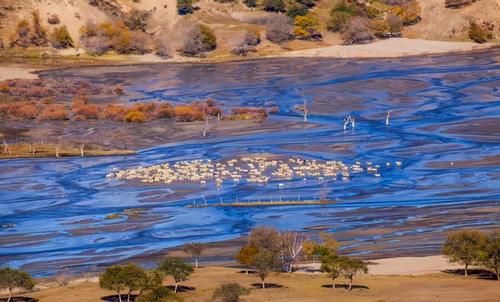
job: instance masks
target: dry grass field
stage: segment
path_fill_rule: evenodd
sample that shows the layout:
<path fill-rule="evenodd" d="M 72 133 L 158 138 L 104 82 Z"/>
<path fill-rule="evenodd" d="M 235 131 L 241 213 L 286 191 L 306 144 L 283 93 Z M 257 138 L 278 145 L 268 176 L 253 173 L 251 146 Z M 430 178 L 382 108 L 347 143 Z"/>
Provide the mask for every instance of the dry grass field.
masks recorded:
<path fill-rule="evenodd" d="M 259 279 L 254 274 L 247 275 L 236 268 L 218 267 L 204 267 L 197 270 L 187 282 L 183 283 L 185 291 L 180 294 L 186 302 L 210 301 L 213 291 L 218 285 L 228 282 L 236 282 L 251 289 L 250 294 L 243 297 L 242 301 L 249 302 L 265 301 L 286 302 L 318 302 L 322 301 L 355 302 L 424 301 L 454 302 L 458 301 L 483 302 L 500 301 L 500 282 L 481 278 L 477 275 L 466 277 L 443 273 L 432 274 L 420 276 L 401 276 L 381 275 L 360 277 L 354 280 L 355 287 L 350 293 L 341 288 L 345 281 L 341 279 L 337 281 L 337 287 L 334 291 L 330 285 L 330 280 L 322 273 L 300 273 L 271 275 L 266 281 L 269 287 L 264 290 L 256 288 L 254 284 L 259 284 Z M 98 283 L 94 282 L 82 281 L 69 286 L 51 288 L 24 295 L 38 299 L 42 302 L 97 302 L 114 293 L 99 288 Z"/>

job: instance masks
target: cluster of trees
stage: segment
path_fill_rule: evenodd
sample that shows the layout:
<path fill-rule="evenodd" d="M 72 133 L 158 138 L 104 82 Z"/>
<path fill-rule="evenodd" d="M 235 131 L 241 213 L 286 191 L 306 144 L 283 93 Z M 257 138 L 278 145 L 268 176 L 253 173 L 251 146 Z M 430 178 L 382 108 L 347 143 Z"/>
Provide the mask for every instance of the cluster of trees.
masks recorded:
<path fill-rule="evenodd" d="M 341 256 L 337 254 L 339 244 L 331 235 L 325 234 L 321 234 L 321 240 L 317 241 L 306 238 L 303 234 L 295 232 L 280 232 L 274 229 L 261 227 L 253 230 L 249 237 L 248 243 L 242 247 L 236 257 L 237 261 L 246 268 L 248 274 L 248 269 L 253 269 L 259 277 L 261 281 L 262 288 L 265 288 L 265 280 L 271 272 L 293 272 L 298 262 L 303 259 L 312 259 L 318 256 L 321 260 L 321 270 L 327 273 L 332 282 L 339 277 L 342 276 L 349 280 L 349 285 L 348 290 L 352 289 L 352 281 L 355 276 L 363 273 L 367 273 L 368 269 L 366 263 L 361 260 L 345 256 Z M 335 288 L 334 282 L 332 287 Z"/>
<path fill-rule="evenodd" d="M 500 280 L 500 234 L 498 233 L 487 235 L 479 231 L 473 231 L 466 230 L 455 232 L 449 235 L 443 247 L 443 254 L 453 263 L 458 263 L 464 266 L 464 273 L 466 277 L 468 274 L 468 268 L 473 265 L 482 267 L 491 270 L 495 273 L 497 280 Z"/>
<path fill-rule="evenodd" d="M 104 273 L 100 276 L 99 282 L 101 288 L 111 290 L 117 293 L 119 301 L 122 302 L 123 298 L 124 294 L 127 302 L 130 302 L 132 296 L 136 302 L 182 301 L 174 294 L 177 292 L 179 283 L 187 280 L 194 270 L 194 268 L 180 259 L 168 257 L 161 261 L 156 269 L 148 271 L 134 264 L 109 266 Z M 168 276 L 175 280 L 174 290 L 173 292 L 167 288 L 163 287 L 163 281 Z"/>
<path fill-rule="evenodd" d="M 141 30 L 132 30 L 122 21 L 96 23 L 90 21 L 80 29 L 80 41 L 87 52 L 94 55 L 101 55 L 109 51 L 113 50 L 121 54 L 144 54 L 151 51 L 151 37 Z"/>
<path fill-rule="evenodd" d="M 420 21 L 421 8 L 416 0 L 377 0 L 368 2 L 364 2 L 349 0 L 339 0 L 332 9 L 330 13 L 330 19 L 327 25 L 328 30 L 342 33 L 344 44 L 356 44 L 369 42 L 377 38 L 387 38 L 401 35 L 402 26 L 407 26 L 412 25 Z"/>
<path fill-rule="evenodd" d="M 32 23 L 25 19 L 21 20 L 18 24 L 14 33 L 11 38 L 10 47 L 20 47 L 24 48 L 31 47 L 45 47 L 50 45 L 55 48 L 66 48 L 73 47 L 74 42 L 67 29 L 64 25 L 57 27 L 50 33 L 42 26 L 40 16 L 38 11 L 34 11 L 32 14 Z M 59 20 L 57 16 L 51 16 L 48 20 L 49 24 L 59 24 Z"/>

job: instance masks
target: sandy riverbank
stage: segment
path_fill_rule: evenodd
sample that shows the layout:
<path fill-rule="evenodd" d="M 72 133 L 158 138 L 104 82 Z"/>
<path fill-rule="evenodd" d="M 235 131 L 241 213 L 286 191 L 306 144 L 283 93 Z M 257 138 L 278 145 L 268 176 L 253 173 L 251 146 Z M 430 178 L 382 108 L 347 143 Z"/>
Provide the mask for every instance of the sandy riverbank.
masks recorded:
<path fill-rule="evenodd" d="M 282 54 L 283 57 L 318 57 L 341 58 L 391 58 L 411 56 L 437 54 L 472 51 L 477 50 L 484 49 L 494 46 L 491 44 L 479 44 L 471 42 L 462 42 L 434 41 L 419 39 L 393 38 L 385 40 L 379 40 L 369 44 L 357 45 L 338 45 L 321 48 L 293 51 L 287 52 Z"/>
<path fill-rule="evenodd" d="M 481 44 L 470 42 L 435 41 L 429 40 L 401 38 L 394 38 L 383 40 L 378 40 L 370 44 L 356 45 L 338 45 L 301 50 L 287 51 L 277 54 L 258 54 L 247 57 L 229 55 L 216 57 L 210 56 L 203 58 L 192 58 L 176 55 L 168 59 L 163 59 L 153 54 L 139 55 L 123 55 L 109 54 L 99 57 L 91 57 L 81 54 L 81 51 L 66 50 L 55 52 L 55 56 L 40 56 L 44 59 L 36 60 L 33 65 L 28 57 L 23 64 L 9 62 L 9 55 L 4 59 L 5 63 L 0 66 L 0 81 L 11 79 L 23 78 L 28 79 L 37 78 L 35 71 L 44 69 L 61 68 L 67 66 L 76 66 L 80 61 L 82 65 L 117 65 L 140 64 L 169 63 L 216 63 L 262 59 L 269 59 L 310 57 L 355 59 L 360 58 L 393 58 L 413 56 L 465 52 L 480 50 L 499 46 L 491 43 Z M 45 55 L 47 51 L 39 50 Z"/>

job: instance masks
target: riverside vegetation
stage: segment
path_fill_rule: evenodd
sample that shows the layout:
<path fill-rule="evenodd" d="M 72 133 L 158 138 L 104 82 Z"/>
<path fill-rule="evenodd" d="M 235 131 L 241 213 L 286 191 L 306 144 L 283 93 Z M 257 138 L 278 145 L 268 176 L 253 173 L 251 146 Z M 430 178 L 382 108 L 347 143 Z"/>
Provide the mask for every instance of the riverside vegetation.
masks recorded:
<path fill-rule="evenodd" d="M 190 57 L 202 57 L 217 49 L 221 40 L 229 41 L 232 54 L 245 56 L 250 52 L 254 52 L 264 37 L 271 43 L 280 44 L 293 40 L 320 41 L 327 32 L 340 33 L 343 44 L 359 44 L 403 35 L 403 28 L 417 24 L 422 18 L 422 10 L 418 0 L 372 0 L 368 1 L 336 0 L 328 4 L 329 16 L 324 16 L 317 7 L 319 0 L 264 0 L 260 1 L 244 0 L 242 10 L 260 10 L 267 13 L 263 19 L 256 21 L 258 25 L 264 24 L 265 30 L 256 29 L 250 20 L 246 29 L 227 37 L 218 37 L 213 26 L 188 16 L 197 14 L 197 1 L 189 0 L 177 0 L 177 9 L 183 29 L 182 39 L 176 44 L 172 43 L 170 35 L 161 35 L 149 28 L 156 26 L 150 21 L 157 8 L 150 10 L 135 8 L 126 11 L 113 1 L 104 4 L 99 1 L 89 1 L 93 5 L 102 8 L 111 15 L 106 21 L 94 21 L 89 19 L 80 29 L 77 36 L 72 36 L 66 25 L 62 24 L 58 15 L 52 13 L 44 21 L 37 10 L 32 11 L 32 18 L 22 18 L 6 40 L 0 38 L 0 48 L 30 48 L 51 47 L 58 49 L 80 47 L 93 56 L 99 56 L 111 52 L 122 54 L 141 54 L 153 53 L 161 57 L 167 58 L 177 54 Z M 495 23 L 471 17 L 468 25 L 458 31 L 468 31 L 470 40 L 481 43 L 495 39 L 497 29 Z M 458 1 L 454 0 L 445 2 L 446 9 L 458 9 L 475 1 Z M 214 1 L 231 6 L 240 5 L 238 0 Z M 106 11 L 105 7 L 116 4 L 112 11 Z M 325 9 L 322 2 L 321 11 Z"/>

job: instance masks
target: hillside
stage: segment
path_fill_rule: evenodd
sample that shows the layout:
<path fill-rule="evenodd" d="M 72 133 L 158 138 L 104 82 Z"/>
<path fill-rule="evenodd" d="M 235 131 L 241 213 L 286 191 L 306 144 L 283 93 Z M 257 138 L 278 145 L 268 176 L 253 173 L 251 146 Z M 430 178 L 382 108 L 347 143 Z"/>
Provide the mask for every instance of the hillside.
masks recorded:
<path fill-rule="evenodd" d="M 258 7 L 250 8 L 240 2 L 228 3 L 220 3 L 213 0 L 202 0 L 196 3 L 194 13 L 180 16 L 177 12 L 177 0 L 15 0 L 0 0 L 0 37 L 7 46 L 21 19 L 30 20 L 32 12 L 36 10 L 40 12 L 42 26 L 50 32 L 59 25 L 66 25 L 76 48 L 82 47 L 80 39 L 80 28 L 90 21 L 98 23 L 120 19 L 134 9 L 149 12 L 150 16 L 144 31 L 156 40 L 160 39 L 168 41 L 169 48 L 177 50 L 181 46 L 186 35 L 187 28 L 193 24 L 200 23 L 208 25 L 217 36 L 217 48 L 209 55 L 213 57 L 228 55 L 248 31 L 258 32 L 263 42 L 254 47 L 259 55 L 274 54 L 290 50 L 300 50 L 318 48 L 341 44 L 341 35 L 326 30 L 330 17 L 330 11 L 337 1 L 333 0 L 318 0 L 309 10 L 320 22 L 320 30 L 323 36 L 321 41 L 314 39 L 298 39 L 281 43 L 273 43 L 266 38 L 266 23 L 281 14 L 264 11 Z M 500 41 L 500 3 L 496 0 L 480 0 L 460 8 L 445 8 L 445 0 L 418 0 L 421 8 L 419 23 L 403 27 L 402 36 L 407 38 L 452 41 L 470 41 L 468 33 L 470 21 L 474 21 L 479 24 L 487 24 L 492 30 L 491 42 L 495 43 Z M 48 19 L 54 15 L 58 16 L 61 21 L 56 24 L 49 24 Z M 404 3 L 410 0 L 376 0 L 385 3 Z M 372 2 L 361 0 L 356 2 L 370 6 Z"/>

